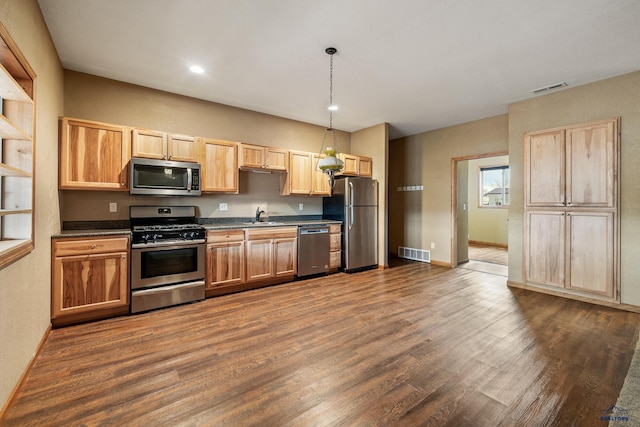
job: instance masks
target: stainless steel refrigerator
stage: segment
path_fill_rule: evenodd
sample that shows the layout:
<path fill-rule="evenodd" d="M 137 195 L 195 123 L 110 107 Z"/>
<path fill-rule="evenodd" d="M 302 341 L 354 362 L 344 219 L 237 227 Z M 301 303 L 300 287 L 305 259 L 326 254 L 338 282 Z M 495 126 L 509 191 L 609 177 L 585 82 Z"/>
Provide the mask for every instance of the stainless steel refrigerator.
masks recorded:
<path fill-rule="evenodd" d="M 338 177 L 335 182 L 331 197 L 324 197 L 323 202 L 323 218 L 343 221 L 342 244 L 342 267 L 347 273 L 377 267 L 378 262 L 377 253 L 378 240 L 377 236 L 378 226 L 378 182 L 369 178 L 355 177 Z"/>

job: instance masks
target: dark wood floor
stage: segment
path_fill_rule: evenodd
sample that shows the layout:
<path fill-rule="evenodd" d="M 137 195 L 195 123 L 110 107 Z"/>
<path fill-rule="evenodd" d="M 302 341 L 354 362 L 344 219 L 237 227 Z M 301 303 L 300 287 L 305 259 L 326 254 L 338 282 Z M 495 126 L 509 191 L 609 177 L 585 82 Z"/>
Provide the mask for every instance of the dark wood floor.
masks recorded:
<path fill-rule="evenodd" d="M 220 297 L 184 306 L 55 330 L 51 334 L 7 417 L 4 426 L 132 426 L 368 426 L 372 425 L 495 426 L 602 426 L 601 412 L 615 404 L 631 360 L 640 325 L 640 315 L 508 287 L 505 277 L 464 269 L 448 269 L 423 263 L 406 262 L 385 271 L 375 270 L 350 275 L 340 274 Z"/>

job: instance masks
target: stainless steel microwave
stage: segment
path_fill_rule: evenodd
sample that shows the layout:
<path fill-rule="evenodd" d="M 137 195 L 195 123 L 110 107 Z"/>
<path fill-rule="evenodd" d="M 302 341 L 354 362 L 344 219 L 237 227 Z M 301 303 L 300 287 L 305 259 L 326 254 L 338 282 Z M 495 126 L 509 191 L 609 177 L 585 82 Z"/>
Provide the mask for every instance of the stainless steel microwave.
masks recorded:
<path fill-rule="evenodd" d="M 135 195 L 164 196 L 201 196 L 201 172 L 199 163 L 189 162 L 170 161 L 141 158 L 132 158 L 130 162 L 130 194 Z"/>

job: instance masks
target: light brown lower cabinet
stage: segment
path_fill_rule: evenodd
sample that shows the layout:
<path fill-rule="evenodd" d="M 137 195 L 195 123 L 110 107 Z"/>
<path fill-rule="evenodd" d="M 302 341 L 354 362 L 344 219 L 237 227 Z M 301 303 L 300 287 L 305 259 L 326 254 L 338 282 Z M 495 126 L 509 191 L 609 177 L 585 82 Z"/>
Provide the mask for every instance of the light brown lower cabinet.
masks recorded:
<path fill-rule="evenodd" d="M 294 279 L 297 272 L 297 226 L 287 226 L 283 227 L 257 227 L 238 229 L 208 230 L 207 235 L 207 250 L 206 269 L 207 297 L 222 295 L 227 293 L 290 281 Z M 331 224 L 330 229 L 330 270 L 336 271 L 341 265 L 341 224 Z"/>
<path fill-rule="evenodd" d="M 294 277 L 296 273 L 297 261 L 297 227 L 278 227 L 276 228 L 263 228 L 247 229 L 246 253 L 247 269 L 246 282 L 274 279 L 279 278 Z"/>
<path fill-rule="evenodd" d="M 342 247 L 341 243 L 342 239 L 341 230 L 341 225 L 337 224 L 329 225 L 330 241 L 330 249 L 329 270 L 336 270 L 342 266 L 342 262 L 341 258 L 342 252 Z"/>
<path fill-rule="evenodd" d="M 615 234 L 614 213 L 595 211 L 527 211 L 527 244 L 525 248 L 525 263 L 526 279 L 528 283 L 554 287 L 582 294 L 612 299 L 616 298 L 615 291 L 616 276 L 615 263 Z"/>
<path fill-rule="evenodd" d="M 207 289 L 214 289 L 220 286 L 241 284 L 245 282 L 245 234 L 244 230 L 213 230 L 207 232 L 207 258 L 206 262 L 207 268 Z"/>
<path fill-rule="evenodd" d="M 55 325 L 88 320 L 94 320 L 128 312 L 129 308 L 129 237 L 100 237 L 98 238 L 61 238 L 52 240 L 52 320 Z"/>

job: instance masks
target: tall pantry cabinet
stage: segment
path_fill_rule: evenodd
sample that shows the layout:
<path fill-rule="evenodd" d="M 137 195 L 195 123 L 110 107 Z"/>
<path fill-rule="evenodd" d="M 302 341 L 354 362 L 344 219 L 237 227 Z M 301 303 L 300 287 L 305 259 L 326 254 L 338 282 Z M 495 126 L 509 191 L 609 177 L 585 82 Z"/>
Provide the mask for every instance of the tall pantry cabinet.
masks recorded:
<path fill-rule="evenodd" d="M 560 291 L 569 294 L 619 302 L 618 278 L 618 185 L 619 143 L 619 118 L 536 132 L 527 133 L 524 140 L 525 190 L 525 234 L 524 238 L 525 276 L 526 284 Z"/>

